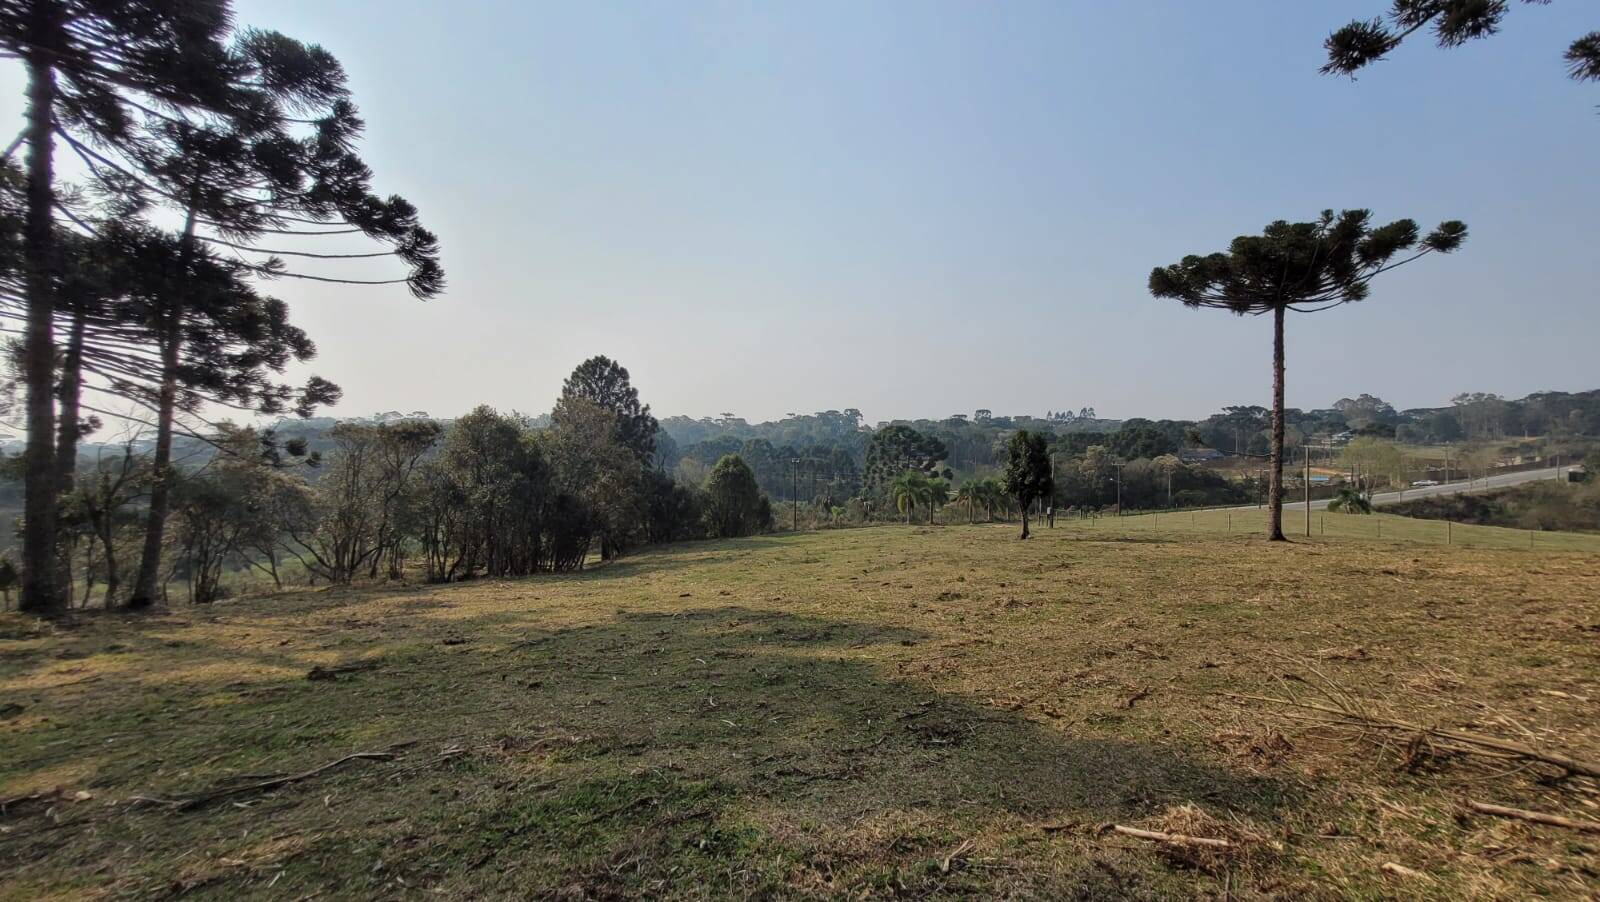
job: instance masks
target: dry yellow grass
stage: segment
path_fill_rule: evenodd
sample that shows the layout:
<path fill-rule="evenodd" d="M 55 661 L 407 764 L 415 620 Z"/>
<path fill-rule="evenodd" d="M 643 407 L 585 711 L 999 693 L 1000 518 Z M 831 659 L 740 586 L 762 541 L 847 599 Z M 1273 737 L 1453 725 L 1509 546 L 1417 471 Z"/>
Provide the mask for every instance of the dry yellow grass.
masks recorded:
<path fill-rule="evenodd" d="M 1463 797 L 1595 817 L 1594 787 L 1525 768 L 1387 752 L 1223 695 L 1279 691 L 1282 678 L 1318 670 L 1416 720 L 1480 730 L 1600 759 L 1600 580 L 1592 553 L 1430 547 L 1350 538 L 1273 546 L 1254 538 L 1148 524 L 1118 533 L 1059 527 L 1020 544 L 1009 527 L 880 528 L 665 547 L 580 575 L 438 587 L 393 587 L 289 594 L 138 617 L 95 617 L 60 629 L 11 616 L 0 621 L 0 797 L 48 795 L 11 804 L 0 820 L 0 896 L 21 899 L 107 895 L 504 897 L 962 895 L 1059 897 L 1591 895 L 1600 865 L 1595 837 L 1459 813 Z M 305 770 L 356 751 L 387 751 L 393 760 L 355 762 L 274 791 L 244 793 L 191 810 L 130 802 L 135 795 L 177 800 L 231 781 Z M 1250 855 L 1197 858 L 1101 829 L 1109 822 L 1250 838 Z M 1408 879 L 1381 870 L 1390 861 L 1427 875 Z"/>

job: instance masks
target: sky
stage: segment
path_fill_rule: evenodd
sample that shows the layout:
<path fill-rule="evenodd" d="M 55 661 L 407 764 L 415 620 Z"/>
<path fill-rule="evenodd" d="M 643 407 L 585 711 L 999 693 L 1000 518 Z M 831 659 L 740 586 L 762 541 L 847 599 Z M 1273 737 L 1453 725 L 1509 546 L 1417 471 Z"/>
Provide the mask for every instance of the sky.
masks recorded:
<path fill-rule="evenodd" d="M 1324 36 L 1353 15 L 1376 15 L 1386 3 L 1187 2 L 561 3 L 461 0 L 447 4 L 337 0 L 240 0 L 237 19 L 322 44 L 343 62 L 368 128 L 362 148 L 380 191 L 409 197 L 442 242 L 448 292 L 424 303 L 400 289 L 272 283 L 321 348 L 312 370 L 344 386 L 341 417 L 398 409 L 453 417 L 480 403 L 532 413 L 548 410 L 572 367 L 596 353 L 620 360 L 658 416 L 735 414 L 753 421 L 855 406 L 872 422 L 989 409 L 1013 415 L 1093 406 L 1102 417 L 1201 418 L 1227 404 L 1270 402 L 1270 322 L 1150 298 L 1145 283 L 1152 267 L 1213 250 L 1276 219 L 1313 219 L 1324 208 L 1370 207 L 1377 219 L 1466 220 L 1472 237 L 1455 256 L 1432 256 L 1380 278 L 1369 300 L 1288 322 L 1288 404 L 1310 409 L 1370 391 L 1401 407 L 1444 405 L 1457 392 L 1600 389 L 1600 229 L 1600 87 L 1567 80 L 1561 51 L 1596 25 L 1590 4 L 1514 5 L 1501 35 L 1446 52 L 1418 39 L 1354 80 L 1318 74 Z M 0 117 L 20 118 L 22 74 L 10 63 L 0 74 Z M 366 275 L 360 265 L 332 264 L 332 275 Z"/>

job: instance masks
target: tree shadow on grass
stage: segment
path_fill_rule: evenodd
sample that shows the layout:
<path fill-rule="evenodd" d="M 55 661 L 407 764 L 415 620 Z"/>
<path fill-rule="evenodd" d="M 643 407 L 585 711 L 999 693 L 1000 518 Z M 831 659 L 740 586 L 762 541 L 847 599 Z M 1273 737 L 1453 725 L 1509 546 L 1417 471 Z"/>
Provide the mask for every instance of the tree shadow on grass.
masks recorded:
<path fill-rule="evenodd" d="M 1160 896 L 1188 877 L 1153 865 L 1107 865 L 1038 824 L 1128 822 L 1190 800 L 1218 813 L 1265 819 L 1291 801 L 1284 785 L 1209 763 L 1155 739 L 1076 732 L 886 674 L 889 658 L 914 656 L 927 635 L 906 628 L 729 605 L 659 613 L 619 613 L 610 621 L 527 635 L 531 612 L 499 612 L 456 621 L 462 644 L 426 647 L 367 672 L 325 683 L 287 682 L 280 693 L 144 726 L 157 768 L 107 761 L 89 781 L 125 797 L 135 788 L 182 796 L 211 759 L 284 772 L 362 748 L 409 740 L 399 760 L 343 770 L 257 798 L 195 811 L 127 810 L 89 830 L 57 830 L 0 844 L 0 869 L 42 870 L 103 857 L 114 862 L 136 852 L 138 868 L 121 889 L 141 893 L 164 885 L 220 896 L 262 890 L 270 878 L 287 897 L 315 891 L 377 896 L 422 887 L 458 895 L 587 897 L 870 893 Z M 969 837 L 981 837 L 985 868 L 943 860 Z M 294 846 L 263 848 L 261 836 L 298 836 Z M 218 857 L 260 866 L 216 866 Z"/>

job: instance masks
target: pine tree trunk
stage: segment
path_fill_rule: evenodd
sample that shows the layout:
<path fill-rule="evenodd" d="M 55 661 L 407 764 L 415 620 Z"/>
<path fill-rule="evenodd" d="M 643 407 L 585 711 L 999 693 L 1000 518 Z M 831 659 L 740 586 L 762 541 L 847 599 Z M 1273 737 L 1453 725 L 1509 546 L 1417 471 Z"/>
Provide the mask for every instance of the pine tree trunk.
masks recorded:
<path fill-rule="evenodd" d="M 1028 504 L 1021 504 L 1021 533 L 1019 538 L 1022 540 L 1028 539 L 1030 535 L 1029 529 L 1028 510 Z"/>
<path fill-rule="evenodd" d="M 55 454 L 55 465 L 59 491 L 63 496 L 74 489 L 80 434 L 81 381 L 83 349 L 86 327 L 86 314 L 82 309 L 75 311 L 61 373 L 58 397 L 60 407 Z"/>
<path fill-rule="evenodd" d="M 162 382 L 159 390 L 157 430 L 153 463 L 153 478 L 140 566 L 128 603 L 130 609 L 150 608 L 156 601 L 166 521 L 170 511 L 172 430 L 175 412 L 180 312 L 172 308 L 163 327 L 162 358 Z"/>
<path fill-rule="evenodd" d="M 181 356 L 182 324 L 185 311 L 184 298 L 171 298 L 162 327 L 161 357 L 162 363 L 162 382 L 159 390 L 157 431 L 150 502 L 140 566 L 128 604 L 133 609 L 149 608 L 156 602 L 166 520 L 170 511 L 170 496 L 173 479 L 171 464 L 171 449 L 177 391 L 177 374 Z M 193 249 L 197 215 L 198 189 L 191 188 L 188 208 L 180 245 L 179 268 L 182 277 L 187 278 Z"/>
<path fill-rule="evenodd" d="M 66 498 L 74 489 L 80 436 L 81 374 L 86 325 L 86 312 L 78 305 L 74 310 L 67 347 L 62 363 L 57 397 L 59 404 L 54 464 L 58 499 Z M 58 524 L 57 582 L 57 587 L 67 605 L 72 603 L 72 542 L 60 535 Z M 88 547 L 92 555 L 92 540 Z"/>
<path fill-rule="evenodd" d="M 1284 334 L 1285 307 L 1279 306 L 1274 309 L 1273 385 L 1267 536 L 1271 541 L 1287 541 L 1282 530 L 1283 478 L 1283 449 L 1285 433 L 1285 389 Z"/>
<path fill-rule="evenodd" d="M 37 50 L 26 61 L 29 77 L 27 123 L 27 193 L 24 234 L 27 316 L 24 352 L 27 436 L 25 462 L 24 542 L 20 610 L 49 615 L 60 614 L 65 608 L 56 573 L 56 533 L 58 505 L 55 458 L 53 314 L 56 248 L 53 233 L 53 106 L 56 95 L 55 70 Z M 42 31 L 50 26 L 48 20 L 30 23 Z M 48 14 L 41 9 L 38 13 L 41 20 Z"/>

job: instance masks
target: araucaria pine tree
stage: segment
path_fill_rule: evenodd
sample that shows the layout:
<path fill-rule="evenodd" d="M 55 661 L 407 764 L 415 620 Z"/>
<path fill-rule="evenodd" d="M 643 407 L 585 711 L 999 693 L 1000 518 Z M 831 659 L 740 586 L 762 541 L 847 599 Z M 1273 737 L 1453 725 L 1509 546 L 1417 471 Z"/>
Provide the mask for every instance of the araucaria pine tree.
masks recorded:
<path fill-rule="evenodd" d="M 1262 234 L 1235 237 L 1227 252 L 1185 257 L 1178 263 L 1153 269 L 1147 286 L 1154 297 L 1175 299 L 1192 308 L 1220 308 L 1241 315 L 1273 315 L 1273 396 L 1271 428 L 1268 539 L 1283 541 L 1282 522 L 1284 443 L 1284 324 L 1286 312 L 1315 312 L 1367 298 L 1374 277 L 1432 253 L 1448 253 L 1460 247 L 1468 233 L 1464 223 L 1447 220 L 1423 238 L 1415 222 L 1407 218 L 1374 228 L 1368 210 L 1346 210 L 1336 215 L 1329 209 L 1313 222 L 1291 223 L 1279 220 L 1267 226 Z"/>
<path fill-rule="evenodd" d="M 1349 75 L 1385 57 L 1413 33 L 1426 28 L 1431 30 L 1438 45 L 1447 48 L 1456 47 L 1473 40 L 1488 37 L 1498 32 L 1510 5 L 1506 0 L 1393 0 L 1386 19 L 1354 20 L 1331 34 L 1324 43 L 1328 56 L 1322 69 L 1324 73 Z M 1570 77 L 1579 81 L 1600 80 L 1600 31 L 1592 31 L 1574 40 L 1564 54 Z M 1523 0 L 1529 4 L 1544 5 L 1550 0 Z"/>
<path fill-rule="evenodd" d="M 245 30 L 229 46 L 231 104 L 225 116 L 147 115 L 140 143 L 130 152 L 114 157 L 62 135 L 109 192 L 121 191 L 131 205 L 160 204 L 180 215 L 184 226 L 177 240 L 179 270 L 206 259 L 208 246 L 256 256 L 231 264 L 247 274 L 358 284 L 405 283 L 419 299 L 436 295 L 444 286 L 436 239 L 418 224 L 415 209 L 401 198 L 379 199 L 369 189 L 370 171 L 351 149 L 363 125 L 351 103 L 342 67 L 327 51 L 272 32 Z M 129 605 L 148 606 L 156 595 L 172 476 L 171 445 L 194 329 L 197 322 L 227 323 L 226 314 L 194 317 L 194 309 L 214 305 L 229 294 L 205 296 L 189 287 L 203 284 L 190 279 L 156 300 L 143 320 L 160 354 L 161 370 L 154 395 L 156 419 L 155 474 L 143 556 Z M 358 233 L 390 246 L 386 250 L 349 254 L 264 249 L 255 243 L 262 234 L 318 234 L 331 224 L 336 232 Z M 358 279 L 288 270 L 283 256 L 320 260 L 395 256 L 411 269 L 401 278 Z M 307 416 L 318 386 L 313 385 L 294 406 Z"/>
<path fill-rule="evenodd" d="M 157 431 L 145 550 L 129 604 L 148 605 L 156 595 L 172 470 L 170 458 L 175 415 L 217 400 L 263 413 L 289 407 L 303 414 L 334 396 L 330 384 L 316 379 L 291 394 L 258 378 L 288 356 L 304 359 L 312 346 L 284 320 L 282 304 L 255 295 L 244 278 L 294 278 L 348 284 L 406 284 L 419 299 L 434 296 L 444 288 L 436 238 L 419 224 L 416 209 L 401 197 L 378 197 L 370 187 L 371 172 L 353 150 L 363 125 L 350 98 L 343 70 L 329 52 L 273 32 L 232 28 L 229 4 L 220 0 L 107 4 L 76 0 L 0 1 L 0 48 L 25 61 L 30 79 L 27 192 L 28 241 L 22 250 L 25 291 L 11 308 L 26 319 L 30 446 L 24 546 L 25 601 L 33 610 L 56 611 L 63 601 L 43 563 L 53 554 L 56 487 L 47 477 L 75 455 L 76 428 L 53 430 L 52 399 L 59 392 L 65 416 L 71 398 L 86 388 L 118 394 L 152 410 Z M 99 309 L 82 302 L 56 310 L 68 279 L 60 236 L 71 228 L 96 235 L 151 208 L 165 208 L 179 223 L 167 287 L 135 299 L 108 297 Z M 56 141 L 80 159 L 108 204 L 99 218 L 75 215 L 58 198 L 51 163 Z M 284 258 L 322 262 L 393 257 L 409 268 L 404 275 L 357 278 L 323 272 L 291 271 Z M 260 247 L 262 235 L 294 237 L 355 234 L 380 242 L 382 250 L 350 253 Z M 66 313 L 72 337 L 86 324 L 90 340 L 67 354 L 60 390 L 56 390 L 53 321 Z M 56 467 L 47 467 L 45 444 L 54 437 Z M 224 262 L 211 248 L 235 257 Z"/>
<path fill-rule="evenodd" d="M 24 380 L 27 386 L 22 608 L 52 615 L 66 603 L 55 575 L 57 494 L 55 456 L 55 303 L 58 287 L 57 198 L 54 160 L 55 136 L 68 131 L 101 147 L 133 149 L 136 122 L 148 109 L 225 111 L 229 106 L 229 57 L 221 41 L 230 26 L 228 4 L 222 0 L 164 0 L 136 3 L 107 3 L 96 0 L 6 0 L 0 3 L 0 54 L 21 61 L 27 74 L 24 239 L 20 263 L 25 301 Z"/>

